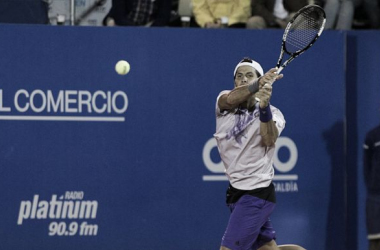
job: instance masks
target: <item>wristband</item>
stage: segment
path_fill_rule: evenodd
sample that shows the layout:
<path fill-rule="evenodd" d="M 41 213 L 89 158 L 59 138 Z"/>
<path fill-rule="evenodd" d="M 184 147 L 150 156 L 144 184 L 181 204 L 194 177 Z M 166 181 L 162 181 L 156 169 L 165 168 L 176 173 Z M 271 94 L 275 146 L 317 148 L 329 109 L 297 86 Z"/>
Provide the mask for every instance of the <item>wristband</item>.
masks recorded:
<path fill-rule="evenodd" d="M 263 108 L 263 109 L 259 107 L 259 111 L 260 115 L 259 114 L 260 121 L 265 123 L 271 120 L 272 118 L 272 113 L 270 108 L 270 104 L 268 104 L 267 107 Z"/>
<path fill-rule="evenodd" d="M 257 92 L 259 89 L 259 81 L 257 80 L 251 84 L 248 85 L 248 89 L 252 94 Z"/>

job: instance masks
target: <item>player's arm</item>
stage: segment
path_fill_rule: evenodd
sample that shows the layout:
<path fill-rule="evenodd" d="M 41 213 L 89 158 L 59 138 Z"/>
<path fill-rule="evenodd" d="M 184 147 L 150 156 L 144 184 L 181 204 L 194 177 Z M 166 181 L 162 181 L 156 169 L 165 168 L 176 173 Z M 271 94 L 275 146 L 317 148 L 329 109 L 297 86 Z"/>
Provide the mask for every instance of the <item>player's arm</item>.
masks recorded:
<path fill-rule="evenodd" d="M 282 79 L 282 75 L 276 78 L 276 76 L 272 82 L 268 80 L 266 84 L 258 91 L 256 95 L 260 100 L 259 107 L 260 129 L 260 133 L 262 140 L 263 145 L 269 147 L 274 145 L 276 141 L 279 136 L 279 132 L 273 119 L 272 114 L 269 103 L 272 93 L 272 85 L 274 80 Z"/>
<path fill-rule="evenodd" d="M 278 130 L 273 119 L 272 119 L 267 122 L 261 122 L 260 125 L 260 134 L 262 138 L 262 141 L 263 145 L 269 147 L 274 145 L 279 135 Z"/>
<path fill-rule="evenodd" d="M 252 83 L 247 85 L 243 85 L 235 88 L 227 94 L 222 95 L 218 101 L 218 105 L 220 110 L 230 110 L 238 107 L 242 103 L 248 100 L 248 98 L 255 94 L 257 92 L 266 84 L 271 85 L 274 81 L 282 78 L 283 76 L 282 74 L 278 75 L 276 72 L 277 68 L 272 68 L 261 77 Z M 268 102 L 269 104 L 269 99 Z"/>
<path fill-rule="evenodd" d="M 269 147 L 273 146 L 275 144 L 279 134 L 275 123 L 273 120 L 272 113 L 270 109 L 269 101 L 270 97 L 272 94 L 272 86 L 264 86 L 260 92 L 260 106 L 259 110 L 260 114 L 260 133 L 262 140 L 263 145 Z"/>
<path fill-rule="evenodd" d="M 227 94 L 222 95 L 218 100 L 218 105 L 220 110 L 230 110 L 236 108 L 242 103 L 246 101 L 251 96 L 256 93 L 259 89 L 259 81 L 256 81 L 251 84 L 245 85 L 240 86 L 235 88 Z"/>

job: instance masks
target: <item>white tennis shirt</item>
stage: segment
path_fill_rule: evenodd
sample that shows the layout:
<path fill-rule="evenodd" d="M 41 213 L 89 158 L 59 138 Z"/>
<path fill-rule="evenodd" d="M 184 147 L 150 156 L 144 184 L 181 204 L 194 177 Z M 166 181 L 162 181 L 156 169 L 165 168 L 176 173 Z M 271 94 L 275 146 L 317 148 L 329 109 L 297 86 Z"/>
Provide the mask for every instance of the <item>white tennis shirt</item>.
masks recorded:
<path fill-rule="evenodd" d="M 216 132 L 213 136 L 217 139 L 217 144 L 220 155 L 225 167 L 225 172 L 232 186 L 238 189 L 245 190 L 252 190 L 257 188 L 268 187 L 273 179 L 274 175 L 273 161 L 275 146 L 270 147 L 266 147 L 261 144 L 259 109 L 258 102 L 254 111 L 250 112 L 245 109 L 237 109 L 233 111 L 225 111 L 221 112 L 218 106 L 218 99 L 221 96 L 230 92 L 227 90 L 221 92 L 218 96 L 216 103 Z M 280 135 L 285 126 L 285 122 L 284 117 L 280 110 L 270 105 L 273 119 Z"/>

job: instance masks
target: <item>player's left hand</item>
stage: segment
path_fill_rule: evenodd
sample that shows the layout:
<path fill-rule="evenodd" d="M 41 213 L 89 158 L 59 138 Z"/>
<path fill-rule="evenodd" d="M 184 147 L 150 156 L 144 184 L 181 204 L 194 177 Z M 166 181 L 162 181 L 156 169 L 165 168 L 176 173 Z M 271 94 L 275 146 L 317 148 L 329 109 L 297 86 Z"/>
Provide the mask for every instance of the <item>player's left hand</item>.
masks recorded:
<path fill-rule="evenodd" d="M 268 106 L 269 104 L 270 99 L 272 94 L 272 85 L 268 83 L 261 88 L 260 88 L 258 92 L 256 92 L 255 97 L 256 97 L 260 100 L 259 102 L 260 108 L 264 108 Z"/>
<path fill-rule="evenodd" d="M 275 82 L 273 81 L 279 80 L 283 78 L 283 74 L 277 74 L 277 68 L 271 68 L 270 70 L 265 73 L 261 78 L 260 76 L 259 83 L 259 88 L 262 88 L 265 84 L 269 84 L 271 85 Z"/>

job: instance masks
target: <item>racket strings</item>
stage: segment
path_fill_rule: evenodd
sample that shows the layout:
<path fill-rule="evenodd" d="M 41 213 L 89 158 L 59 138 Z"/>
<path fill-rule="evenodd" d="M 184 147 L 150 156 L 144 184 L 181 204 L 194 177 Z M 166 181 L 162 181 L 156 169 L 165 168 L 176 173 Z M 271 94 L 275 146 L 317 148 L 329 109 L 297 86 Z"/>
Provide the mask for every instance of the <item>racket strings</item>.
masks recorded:
<path fill-rule="evenodd" d="M 302 13 L 296 17 L 294 21 L 290 27 L 286 38 L 285 45 L 287 52 L 291 53 L 295 53 L 308 47 L 313 40 L 315 39 L 323 25 L 324 21 L 324 14 L 318 9 L 311 8 L 303 13 Z"/>

